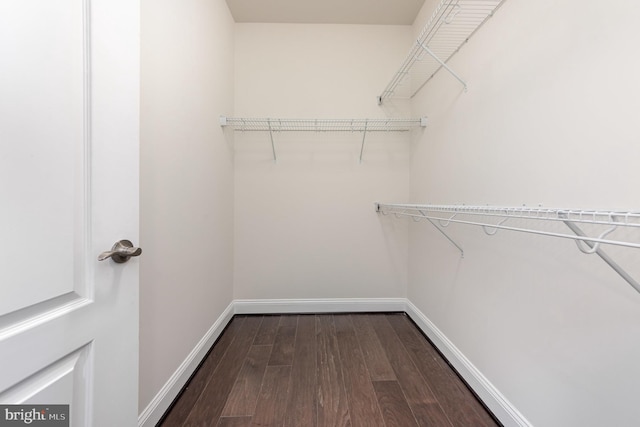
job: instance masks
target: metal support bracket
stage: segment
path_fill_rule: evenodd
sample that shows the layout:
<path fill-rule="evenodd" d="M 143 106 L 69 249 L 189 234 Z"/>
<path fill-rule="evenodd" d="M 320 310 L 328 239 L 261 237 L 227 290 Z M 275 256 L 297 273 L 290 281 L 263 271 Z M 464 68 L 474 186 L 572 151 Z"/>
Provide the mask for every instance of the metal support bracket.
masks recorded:
<path fill-rule="evenodd" d="M 435 223 L 432 219 L 428 218 L 424 212 L 419 210 L 418 212 L 422 215 L 453 245 L 460 251 L 461 258 L 464 258 L 464 251 L 462 247 L 455 241 L 440 227 Z M 378 213 L 383 213 L 380 207 L 380 203 L 374 203 L 375 207 L 375 211 Z"/>
<path fill-rule="evenodd" d="M 363 132 L 363 136 L 362 140 L 361 149 L 360 153 L 359 162 L 362 163 L 362 160 L 364 147 L 367 131 L 368 124 L 368 120 L 366 120 L 365 123 Z"/>
<path fill-rule="evenodd" d="M 462 247 L 457 243 L 449 236 L 447 235 L 445 231 L 440 228 L 434 221 L 429 218 L 425 218 L 444 236 L 444 237 L 460 251 L 461 258 L 464 258 L 464 251 Z M 421 211 L 420 213 L 424 215 Z"/>
<path fill-rule="evenodd" d="M 278 162 L 277 161 L 274 142 L 273 137 L 273 133 L 271 124 L 271 120 L 268 120 L 268 124 L 269 130 L 270 139 L 272 147 L 274 162 Z"/>
<path fill-rule="evenodd" d="M 459 76 L 443 61 L 425 45 L 418 40 L 416 40 L 416 43 L 428 54 L 434 59 L 444 68 L 460 82 L 463 85 L 465 93 L 467 90 L 467 85 L 465 81 Z"/>
<path fill-rule="evenodd" d="M 596 254 L 601 258 L 614 270 L 637 291 L 640 293 L 640 284 L 635 280 L 621 267 L 612 259 L 598 246 L 600 244 L 587 240 L 582 240 L 586 245 L 593 249 L 595 254 Z M 577 235 L 581 237 L 588 237 L 580 227 L 571 221 L 563 221 L 566 226 Z"/>

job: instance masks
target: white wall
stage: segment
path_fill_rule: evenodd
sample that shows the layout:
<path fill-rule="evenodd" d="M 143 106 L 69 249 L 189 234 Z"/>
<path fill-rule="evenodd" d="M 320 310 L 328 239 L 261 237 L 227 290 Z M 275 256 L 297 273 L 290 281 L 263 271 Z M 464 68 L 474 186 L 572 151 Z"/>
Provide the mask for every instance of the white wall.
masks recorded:
<path fill-rule="evenodd" d="M 362 164 L 358 164 L 362 134 L 310 133 L 278 134 L 274 136 L 278 161 L 274 164 L 268 134 L 236 134 L 235 177 L 235 255 L 234 295 L 237 299 L 294 298 L 402 297 L 406 295 L 407 261 L 407 224 L 388 224 L 386 231 L 381 227 L 372 203 L 379 199 L 401 200 L 409 196 L 409 139 L 407 134 L 368 135 Z M 236 72 L 235 117 L 328 118 L 381 118 L 404 113 L 392 107 L 383 112 L 377 107 L 376 98 L 402 59 L 411 34 L 411 27 L 405 26 L 258 24 L 236 24 Z M 389 230 L 402 237 L 386 240 Z"/>
<path fill-rule="evenodd" d="M 470 85 L 466 94 L 457 81 L 442 71 L 412 101 L 413 113 L 429 115 L 429 128 L 412 146 L 410 200 L 415 203 L 512 205 L 612 209 L 638 209 L 640 202 L 634 183 L 640 182 L 640 132 L 637 124 L 640 107 L 640 57 L 638 51 L 640 4 L 634 1 L 595 2 L 509 0 L 449 63 Z M 503 231 L 492 237 L 475 228 L 455 224 L 446 229 L 465 249 L 464 259 L 430 224 L 410 224 L 410 260 L 408 297 L 534 425 L 547 427 L 592 426 L 637 426 L 640 419 L 640 363 L 640 295 L 595 255 L 582 255 L 572 241 Z M 635 279 L 640 281 L 640 253 L 633 249 L 605 248 Z M 416 23 L 416 32 L 430 13 L 428 3 Z M 626 232 L 628 238 L 639 240 L 638 232 Z M 549 224 L 547 230 L 569 231 Z"/>
<path fill-rule="evenodd" d="M 142 0 L 141 221 L 141 245 L 144 251 L 141 261 L 140 318 L 140 412 L 146 407 L 232 300 L 233 270 L 233 148 L 220 130 L 217 117 L 233 109 L 233 21 L 223 0 Z"/>

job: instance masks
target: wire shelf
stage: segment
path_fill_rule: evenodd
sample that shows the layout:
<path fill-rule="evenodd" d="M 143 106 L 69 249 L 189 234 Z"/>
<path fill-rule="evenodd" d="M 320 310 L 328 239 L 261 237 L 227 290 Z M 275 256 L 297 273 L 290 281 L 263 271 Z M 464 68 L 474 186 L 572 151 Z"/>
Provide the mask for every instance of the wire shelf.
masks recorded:
<path fill-rule="evenodd" d="M 409 131 L 413 128 L 426 125 L 426 118 L 365 119 L 296 119 L 274 118 L 234 118 L 221 116 L 220 121 L 221 125 L 231 127 L 237 131 L 287 132 L 405 132 Z"/>
<path fill-rule="evenodd" d="M 436 214 L 466 215 L 477 216 L 552 221 L 583 223 L 611 226 L 640 227 L 640 212 L 616 211 L 607 211 L 572 209 L 546 208 L 516 207 L 483 206 L 449 205 L 380 204 L 381 209 L 399 214 L 417 212 L 421 215 L 425 212 Z M 447 219 L 442 215 L 438 218 Z"/>
<path fill-rule="evenodd" d="M 435 227 L 464 255 L 462 247 L 443 230 L 452 223 L 466 224 L 482 227 L 486 234 L 493 235 L 499 230 L 515 231 L 574 240 L 581 251 L 586 254 L 597 254 L 636 290 L 640 293 L 640 284 L 602 250 L 601 245 L 608 244 L 640 249 L 640 242 L 608 238 L 606 237 L 620 227 L 640 228 L 640 211 L 598 210 L 587 210 L 579 209 L 483 206 L 447 205 L 391 204 L 375 203 L 377 213 L 410 217 L 416 221 L 426 219 Z M 524 220 L 561 222 L 569 228 L 573 234 L 556 232 L 521 226 L 505 225 L 508 221 L 515 219 Z M 579 227 L 584 224 L 588 224 L 599 231 L 593 231 L 591 237 Z"/>
<path fill-rule="evenodd" d="M 424 85 L 442 68 L 446 69 L 463 84 L 466 91 L 466 84 L 446 63 L 493 14 L 505 0 L 441 0 L 417 39 L 413 44 L 407 56 L 396 73 L 378 98 L 380 104 L 385 98 L 413 98 Z"/>
<path fill-rule="evenodd" d="M 271 144 L 274 161 L 277 161 L 276 151 L 273 134 L 281 132 L 356 132 L 363 133 L 359 159 L 362 162 L 366 136 L 368 132 L 407 132 L 416 127 L 425 127 L 427 122 L 426 117 L 416 118 L 372 119 L 295 119 L 273 118 L 235 118 L 220 116 L 220 125 L 224 127 L 232 127 L 235 131 L 248 132 L 268 132 Z"/>

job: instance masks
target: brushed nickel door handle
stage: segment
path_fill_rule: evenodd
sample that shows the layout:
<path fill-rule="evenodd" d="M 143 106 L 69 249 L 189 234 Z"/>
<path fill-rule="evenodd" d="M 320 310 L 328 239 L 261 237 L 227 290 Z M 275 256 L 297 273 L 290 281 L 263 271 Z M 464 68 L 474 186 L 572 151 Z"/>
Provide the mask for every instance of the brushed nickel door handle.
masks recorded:
<path fill-rule="evenodd" d="M 114 244 L 110 251 L 103 252 L 98 256 L 98 260 L 101 261 L 111 258 L 114 262 L 119 263 L 123 263 L 128 261 L 132 257 L 139 256 L 142 252 L 142 248 L 134 247 L 131 241 L 127 240 L 120 240 Z"/>

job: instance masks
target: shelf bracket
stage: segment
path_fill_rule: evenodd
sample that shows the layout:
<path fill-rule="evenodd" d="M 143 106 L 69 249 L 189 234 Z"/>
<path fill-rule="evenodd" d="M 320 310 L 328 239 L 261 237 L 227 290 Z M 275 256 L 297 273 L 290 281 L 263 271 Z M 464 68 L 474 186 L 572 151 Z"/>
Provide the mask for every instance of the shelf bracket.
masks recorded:
<path fill-rule="evenodd" d="M 444 237 L 460 251 L 460 254 L 461 258 L 464 258 L 464 251 L 462 247 L 457 243 L 443 230 L 432 220 L 430 218 L 426 218 Z M 422 211 L 417 211 L 424 216 L 427 215 Z"/>
<path fill-rule="evenodd" d="M 273 137 L 273 132 L 270 119 L 268 119 L 268 124 L 270 139 L 272 147 L 272 151 L 274 160 L 274 162 L 278 162 L 277 161 L 274 142 Z"/>
<path fill-rule="evenodd" d="M 640 293 L 640 284 L 635 280 L 621 267 L 603 251 L 599 247 L 595 248 L 597 243 L 587 240 L 583 240 L 584 243 L 592 249 L 594 249 L 594 253 L 598 255 L 601 258 L 639 293 Z M 564 220 L 563 223 L 577 235 L 581 237 L 588 237 L 578 225 L 568 220 Z"/>
<path fill-rule="evenodd" d="M 359 162 L 362 163 L 362 160 L 364 147 L 367 131 L 368 124 L 368 120 L 365 120 L 365 124 L 363 132 L 363 137 L 361 147 Z"/>
<path fill-rule="evenodd" d="M 464 258 L 464 251 L 462 247 L 455 241 L 440 227 L 431 219 L 427 217 L 427 214 L 421 210 L 417 211 L 426 219 L 453 245 L 460 251 L 461 258 Z M 376 213 L 384 213 L 380 206 L 380 203 L 374 202 Z"/>
<path fill-rule="evenodd" d="M 418 40 L 415 40 L 419 47 L 420 47 L 435 60 L 444 68 L 455 78 L 463 85 L 465 93 L 467 90 L 467 85 L 465 81 L 459 76 L 443 61 L 425 45 Z"/>

